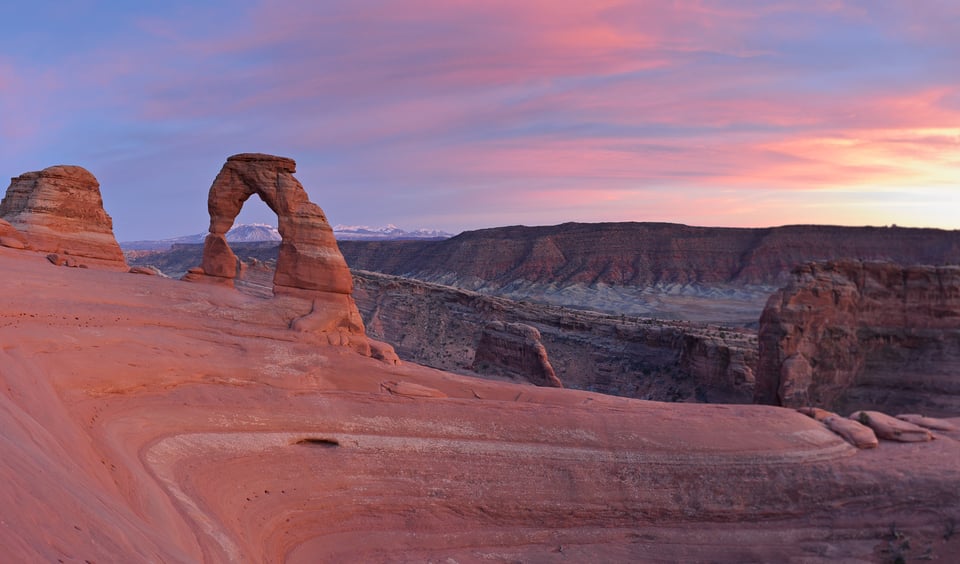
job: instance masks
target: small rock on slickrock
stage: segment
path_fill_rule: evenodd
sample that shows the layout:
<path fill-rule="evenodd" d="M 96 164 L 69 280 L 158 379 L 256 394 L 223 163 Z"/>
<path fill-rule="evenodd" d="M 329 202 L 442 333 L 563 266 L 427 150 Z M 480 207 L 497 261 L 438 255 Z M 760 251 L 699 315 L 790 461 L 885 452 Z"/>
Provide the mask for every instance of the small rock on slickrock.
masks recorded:
<path fill-rule="evenodd" d="M 0 217 L 18 232 L 29 248 L 39 251 L 51 252 L 73 256 L 87 264 L 118 270 L 128 269 L 122 252 L 113 234 L 112 220 L 104 209 L 98 181 L 90 172 L 79 166 L 59 165 L 39 171 L 26 173 L 12 179 L 0 206 Z"/>
<path fill-rule="evenodd" d="M 832 412 L 820 408 L 814 407 L 802 407 L 797 409 L 797 411 L 814 419 L 818 421 L 824 421 L 827 417 L 836 416 L 836 414 Z"/>
<path fill-rule="evenodd" d="M 850 414 L 849 419 L 860 422 L 874 430 L 877 436 L 882 439 L 901 442 L 922 442 L 932 440 L 933 436 L 929 430 L 919 426 L 876 411 L 858 411 Z"/>
<path fill-rule="evenodd" d="M 896 416 L 897 419 L 922 427 L 935 430 L 948 432 L 957 431 L 958 427 L 942 419 L 928 417 L 918 414 L 901 414 Z"/>
<path fill-rule="evenodd" d="M 155 267 L 149 266 L 135 266 L 130 268 L 129 272 L 133 274 L 138 274 L 152 276 L 156 276 L 165 277 L 161 271 Z"/>
<path fill-rule="evenodd" d="M 857 448 L 864 449 L 876 448 L 879 443 L 875 432 L 870 428 L 854 420 L 847 419 L 835 414 L 830 414 L 822 420 L 825 426 L 840 436 L 846 441 Z"/>
<path fill-rule="evenodd" d="M 419 384 L 402 381 L 386 381 L 381 383 L 381 388 L 393 395 L 415 398 L 444 398 L 449 396 L 440 390 Z"/>

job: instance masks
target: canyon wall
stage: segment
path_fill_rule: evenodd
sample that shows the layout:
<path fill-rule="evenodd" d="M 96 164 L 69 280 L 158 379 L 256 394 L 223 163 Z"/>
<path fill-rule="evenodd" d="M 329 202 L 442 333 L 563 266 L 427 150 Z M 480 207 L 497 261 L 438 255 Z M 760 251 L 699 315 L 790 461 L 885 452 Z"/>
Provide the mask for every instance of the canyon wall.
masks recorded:
<path fill-rule="evenodd" d="M 769 228 L 714 228 L 662 223 L 569 223 L 544 227 L 515 226 L 469 231 L 443 241 L 342 242 L 341 249 L 352 268 L 410 277 L 466 288 L 507 288 L 517 281 L 562 285 L 650 286 L 660 284 L 741 285 L 778 285 L 788 280 L 791 269 L 801 263 L 840 258 L 885 260 L 900 264 L 960 264 L 960 232 L 934 229 L 800 225 Z"/>
<path fill-rule="evenodd" d="M 486 327 L 493 323 L 520 323 L 536 329 L 557 378 L 567 387 L 623 396 L 666 401 L 751 402 L 753 395 L 753 368 L 756 362 L 756 341 L 753 333 L 686 322 L 661 321 L 510 300 L 444 286 L 370 272 L 354 271 L 354 296 L 370 336 L 392 343 L 401 358 L 462 374 L 503 374 L 493 367 L 486 373 L 484 363 L 475 360 Z M 525 380 L 540 384 L 543 379 L 528 372 Z"/>
<path fill-rule="evenodd" d="M 755 323 L 770 293 L 788 281 L 791 268 L 810 261 L 839 259 L 884 260 L 900 264 L 960 264 L 960 231 L 874 227 L 846 227 L 803 225 L 769 228 L 713 228 L 661 223 L 570 223 L 544 227 L 506 227 L 469 231 L 444 241 L 341 242 L 341 249 L 351 268 L 402 276 L 499 295 L 610 312 L 750 326 Z"/>
<path fill-rule="evenodd" d="M 918 266 L 904 267 L 884 262 L 838 261 L 805 265 L 794 270 L 791 282 L 771 297 L 761 317 L 756 401 L 791 406 L 814 405 L 845 412 L 861 409 L 880 409 L 888 411 L 915 411 L 930 415 L 960 415 L 960 266 Z"/>

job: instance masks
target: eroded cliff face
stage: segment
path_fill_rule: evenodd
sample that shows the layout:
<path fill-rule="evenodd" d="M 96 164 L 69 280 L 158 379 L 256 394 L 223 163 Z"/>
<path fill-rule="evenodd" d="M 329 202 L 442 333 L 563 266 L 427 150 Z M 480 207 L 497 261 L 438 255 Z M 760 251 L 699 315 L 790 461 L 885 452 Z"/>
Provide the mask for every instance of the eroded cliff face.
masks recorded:
<path fill-rule="evenodd" d="M 459 289 L 374 273 L 354 271 L 355 299 L 370 335 L 393 344 L 401 358 L 464 374 L 502 374 L 502 371 L 485 372 L 484 362 L 476 362 L 485 328 L 492 324 L 520 323 L 535 328 L 555 374 L 565 387 L 630 397 L 668 401 L 752 402 L 754 390 L 753 371 L 756 361 L 756 338 L 752 332 L 683 322 L 675 322 L 606 314 L 494 297 Z M 544 381 L 530 366 L 523 370 L 513 370 L 512 374 L 537 385 Z"/>
<path fill-rule="evenodd" d="M 510 375 L 523 378 L 539 386 L 563 387 L 562 382 L 557 378 L 541 340 L 540 332 L 532 326 L 519 323 L 506 323 L 495 321 L 483 327 L 474 356 L 473 369 L 479 371 L 503 371 Z"/>
<path fill-rule="evenodd" d="M 113 234 L 111 218 L 104 209 L 97 179 L 87 170 L 79 166 L 57 165 L 38 171 L 25 173 L 12 179 L 0 206 L 0 216 L 7 224 L 0 227 L 0 236 L 4 237 L 0 244 L 9 247 L 66 255 L 62 262 L 120 270 L 128 269 L 121 250 Z"/>
<path fill-rule="evenodd" d="M 815 405 L 847 412 L 857 409 L 879 409 L 889 411 L 917 411 L 937 415 L 960 415 L 960 266 L 902 266 L 879 262 L 839 261 L 809 264 L 794 270 L 792 282 L 771 297 L 761 319 L 756 397 L 758 401 L 789 406 Z"/>

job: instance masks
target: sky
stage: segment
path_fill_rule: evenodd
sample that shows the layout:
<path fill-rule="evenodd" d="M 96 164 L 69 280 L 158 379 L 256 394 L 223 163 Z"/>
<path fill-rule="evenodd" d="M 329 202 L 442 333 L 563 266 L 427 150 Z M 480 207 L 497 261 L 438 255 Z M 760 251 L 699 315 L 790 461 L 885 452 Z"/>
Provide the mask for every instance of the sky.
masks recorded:
<path fill-rule="evenodd" d="M 57 164 L 80 164 L 97 176 L 118 240 L 155 239 L 206 231 L 206 193 L 227 156 L 246 151 L 287 156 L 298 161 L 297 177 L 333 224 L 438 228 L 452 232 L 504 225 L 548 225 L 571 221 L 661 221 L 710 226 L 768 226 L 804 223 L 960 228 L 960 2 L 953 0 L 716 0 L 362 0 L 58 1 L 0 2 L 0 175 L 11 177 Z M 238 221 L 276 224 L 276 216 L 252 197 Z"/>

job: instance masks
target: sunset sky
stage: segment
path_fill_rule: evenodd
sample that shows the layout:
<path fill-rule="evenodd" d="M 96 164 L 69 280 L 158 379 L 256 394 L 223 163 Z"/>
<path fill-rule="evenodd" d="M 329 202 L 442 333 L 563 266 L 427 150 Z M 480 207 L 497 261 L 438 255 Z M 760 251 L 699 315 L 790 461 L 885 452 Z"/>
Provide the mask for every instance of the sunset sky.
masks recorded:
<path fill-rule="evenodd" d="M 228 154 L 263 151 L 296 159 L 299 179 L 333 223 L 442 228 L 449 231 L 513 224 L 542 225 L 573 221 L 663 221 L 712 226 L 765 226 L 802 223 L 960 227 L 960 2 L 955 0 L 763 1 L 473 0 L 178 1 L 65 1 L 3 2 L 0 8 L 0 175 L 8 177 L 56 164 L 81 164 L 97 176 L 119 240 L 158 238 L 206 231 L 206 192 Z M 254 198 L 241 220 L 277 223 L 267 207 Z"/>

